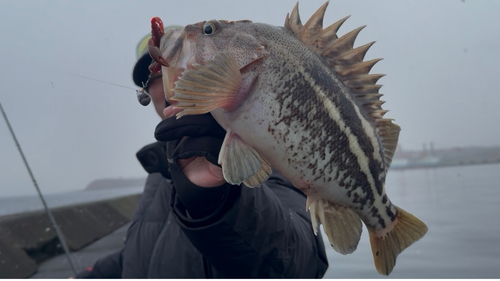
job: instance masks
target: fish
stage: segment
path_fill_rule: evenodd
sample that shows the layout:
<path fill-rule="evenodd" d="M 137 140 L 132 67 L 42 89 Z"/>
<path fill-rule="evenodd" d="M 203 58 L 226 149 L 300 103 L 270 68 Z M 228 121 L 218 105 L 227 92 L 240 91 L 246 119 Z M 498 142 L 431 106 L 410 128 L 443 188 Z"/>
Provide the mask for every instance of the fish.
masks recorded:
<path fill-rule="evenodd" d="M 226 132 L 218 160 L 227 183 L 257 187 L 267 179 L 274 168 L 307 196 L 306 208 L 310 213 L 313 230 L 316 234 L 321 224 L 333 249 L 341 254 L 350 254 L 356 250 L 362 231 L 362 222 L 367 226 L 376 271 L 383 275 L 389 275 L 395 266 L 397 257 L 402 251 L 425 235 L 428 227 L 421 220 L 392 203 L 385 190 L 385 179 L 398 142 L 400 127 L 384 116 L 387 112 L 382 106 L 380 87 L 376 82 L 385 75 L 368 73 L 380 59 L 364 60 L 365 55 L 374 42 L 354 48 L 354 41 L 364 25 L 339 37 L 337 32 L 348 16 L 323 29 L 323 21 L 328 1 L 302 25 L 297 4 L 287 16 L 283 27 L 243 20 L 212 20 L 199 22 L 164 34 L 161 18 L 152 18 L 152 38 L 149 45 L 151 55 L 154 61 L 150 68 L 152 72 L 162 72 L 166 98 L 177 111 L 177 119 L 189 115 L 210 113 Z"/>

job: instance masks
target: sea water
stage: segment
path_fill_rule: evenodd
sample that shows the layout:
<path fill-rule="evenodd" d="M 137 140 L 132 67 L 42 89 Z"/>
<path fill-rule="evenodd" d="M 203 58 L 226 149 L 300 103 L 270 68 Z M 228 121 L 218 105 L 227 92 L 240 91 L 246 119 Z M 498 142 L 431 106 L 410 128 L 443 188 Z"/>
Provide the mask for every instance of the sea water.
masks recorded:
<path fill-rule="evenodd" d="M 386 183 L 387 193 L 394 204 L 415 215 L 427 224 L 429 231 L 422 239 L 409 247 L 398 256 L 397 263 L 389 278 L 500 278 L 500 164 L 481 165 L 398 171 L 389 171 Z M 352 254 L 344 256 L 337 253 L 326 243 L 329 265 L 325 278 L 375 278 L 384 277 L 377 273 L 374 266 L 366 228 L 365 227 L 357 250 Z M 47 195 L 48 206 L 54 207 L 101 200 L 141 192 L 143 187 L 132 188 L 97 190 Z M 22 197 L 0 198 L 0 216 L 8 214 L 37 210 L 42 208 L 39 197 Z M 327 236 L 323 233 L 325 241 Z"/>
<path fill-rule="evenodd" d="M 484 165 L 461 166 L 426 169 L 395 171 L 389 171 L 386 183 L 387 194 L 393 203 L 411 213 L 426 223 L 429 229 L 426 235 L 399 255 L 394 269 L 389 277 L 396 278 L 500 278 L 500 164 L 488 164 Z M 362 238 L 354 254 L 344 256 L 337 253 L 328 245 L 327 252 L 330 266 L 324 278 L 376 278 L 383 277 L 375 271 L 367 230 L 364 226 Z"/>

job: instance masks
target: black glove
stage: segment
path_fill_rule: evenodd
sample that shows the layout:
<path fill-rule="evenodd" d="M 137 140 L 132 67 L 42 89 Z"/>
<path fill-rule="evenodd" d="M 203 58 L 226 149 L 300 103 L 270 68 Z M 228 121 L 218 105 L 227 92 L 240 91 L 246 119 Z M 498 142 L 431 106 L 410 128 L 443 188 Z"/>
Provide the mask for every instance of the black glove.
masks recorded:
<path fill-rule="evenodd" d="M 155 136 L 157 140 L 166 141 L 166 154 L 169 168 L 177 196 L 193 218 L 200 218 L 210 214 L 220 205 L 223 200 L 224 196 L 228 191 L 230 185 L 226 183 L 218 187 L 205 188 L 197 186 L 189 181 L 176 162 L 180 159 L 186 159 L 195 156 L 204 157 L 214 165 L 218 165 L 218 155 L 225 135 L 225 131 L 213 118 L 210 114 L 204 114 L 202 115 L 193 115 L 185 116 L 179 119 L 174 116 L 166 119 L 160 122 L 155 131 Z M 181 140 L 184 136 L 188 137 Z"/>
<path fill-rule="evenodd" d="M 149 173 L 154 173 L 159 172 L 165 177 L 171 179 L 171 176 L 169 172 L 166 156 L 166 142 L 161 142 L 159 141 L 145 146 L 135 154 L 137 158 L 145 170 Z"/>
<path fill-rule="evenodd" d="M 209 113 L 201 115 L 193 115 L 185 116 L 179 119 L 172 117 L 166 119 L 160 122 L 156 128 L 155 133 L 156 140 L 167 142 L 166 153 L 169 162 L 177 162 L 178 159 L 186 159 L 195 156 L 199 156 L 206 157 L 213 165 L 218 165 L 218 155 L 226 132 L 215 120 Z M 181 141 L 182 137 L 188 137 Z"/>
<path fill-rule="evenodd" d="M 155 131 L 155 139 L 162 141 L 169 141 L 181 139 L 184 136 L 192 137 L 207 136 L 223 139 L 226 133 L 224 129 L 218 124 L 211 114 L 207 113 L 202 115 L 188 115 L 176 120 L 175 116 L 166 119 L 159 123 Z"/>

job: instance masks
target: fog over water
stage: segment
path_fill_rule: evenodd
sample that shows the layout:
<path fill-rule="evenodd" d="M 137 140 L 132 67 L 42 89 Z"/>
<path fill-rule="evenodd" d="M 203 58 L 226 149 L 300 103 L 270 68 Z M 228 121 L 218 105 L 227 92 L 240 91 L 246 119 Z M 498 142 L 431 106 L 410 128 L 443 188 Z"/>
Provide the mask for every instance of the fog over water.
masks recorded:
<path fill-rule="evenodd" d="M 150 17 L 160 16 L 166 24 L 184 25 L 210 19 L 246 19 L 282 26 L 286 14 L 292 10 L 296 0 L 264 1 L 166 1 L 10 1 L 2 0 L 0 12 L 0 32 L 2 38 L 0 62 L 0 101 L 7 113 L 40 186 L 45 193 L 64 192 L 83 189 L 91 181 L 99 178 L 142 177 L 146 174 L 135 158 L 135 152 L 153 140 L 154 129 L 159 120 L 152 107 L 142 107 L 136 100 L 134 91 L 81 78 L 70 74 L 78 74 L 134 88 L 130 73 L 135 62 L 135 47 L 141 37 L 150 31 Z M 352 15 L 338 33 L 344 34 L 362 25 L 368 25 L 359 35 L 356 46 L 376 40 L 365 59 L 384 58 L 371 72 L 388 74 L 380 80 L 389 117 L 402 127 L 400 142 L 403 148 L 420 149 L 423 143 L 434 141 L 436 148 L 477 145 L 500 145 L 497 109 L 500 99 L 497 89 L 500 41 L 498 13 L 500 2 L 447 0 L 439 1 L 331 1 L 324 22 L 328 25 L 347 15 Z M 0 120 L 0 196 L 33 195 L 35 191 L 5 124 Z M 324 1 L 300 1 L 300 11 L 304 22 Z"/>

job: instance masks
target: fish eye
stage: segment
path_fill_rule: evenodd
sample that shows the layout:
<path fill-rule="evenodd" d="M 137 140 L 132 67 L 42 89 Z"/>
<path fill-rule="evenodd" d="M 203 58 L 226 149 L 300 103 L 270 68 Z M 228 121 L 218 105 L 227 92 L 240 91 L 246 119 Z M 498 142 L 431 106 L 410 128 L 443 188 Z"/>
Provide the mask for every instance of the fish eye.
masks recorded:
<path fill-rule="evenodd" d="M 203 27 L 203 33 L 206 35 L 211 35 L 215 33 L 216 29 L 215 25 L 214 24 L 210 22 L 206 22 Z"/>

